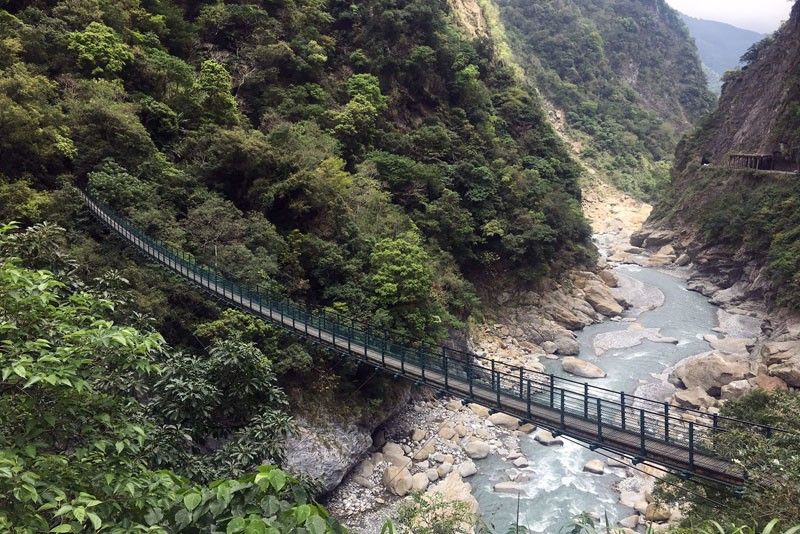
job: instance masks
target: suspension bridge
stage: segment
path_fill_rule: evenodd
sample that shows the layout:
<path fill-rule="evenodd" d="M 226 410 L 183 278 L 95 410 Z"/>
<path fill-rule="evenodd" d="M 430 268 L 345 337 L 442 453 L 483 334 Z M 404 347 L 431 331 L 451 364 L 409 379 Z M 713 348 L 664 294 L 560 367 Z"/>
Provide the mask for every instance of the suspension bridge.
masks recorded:
<path fill-rule="evenodd" d="M 82 190 L 79 195 L 96 218 L 145 257 L 223 302 L 269 322 L 293 334 L 388 373 L 515 417 L 586 444 L 593 449 L 600 449 L 632 459 L 634 463 L 646 463 L 660 466 L 680 476 L 740 488 L 746 480 L 746 473 L 740 465 L 715 453 L 713 443 L 715 433 L 743 427 L 768 435 L 781 430 L 643 398 L 520 367 L 513 367 L 500 361 L 440 346 L 434 346 L 395 336 L 388 332 L 329 312 L 311 310 L 260 287 L 245 287 L 217 270 L 198 264 L 188 255 L 175 250 L 148 236 L 133 224 Z"/>

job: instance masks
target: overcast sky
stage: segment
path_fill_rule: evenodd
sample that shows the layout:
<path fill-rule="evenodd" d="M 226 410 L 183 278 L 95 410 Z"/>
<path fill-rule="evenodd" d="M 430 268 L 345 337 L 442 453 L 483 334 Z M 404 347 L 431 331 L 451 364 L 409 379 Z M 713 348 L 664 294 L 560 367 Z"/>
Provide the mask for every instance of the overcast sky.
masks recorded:
<path fill-rule="evenodd" d="M 725 22 L 740 27 L 764 33 L 770 33 L 776 30 L 784 20 L 788 19 L 793 2 L 785 0 L 666 0 L 669 5 L 681 12 L 694 17 Z"/>

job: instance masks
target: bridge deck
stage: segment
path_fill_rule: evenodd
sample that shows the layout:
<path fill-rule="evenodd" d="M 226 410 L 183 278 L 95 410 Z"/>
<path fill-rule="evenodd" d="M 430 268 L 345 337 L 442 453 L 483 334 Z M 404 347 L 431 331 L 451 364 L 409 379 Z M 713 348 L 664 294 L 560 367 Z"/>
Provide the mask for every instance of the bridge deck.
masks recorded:
<path fill-rule="evenodd" d="M 267 306 L 258 298 L 227 281 L 219 284 L 218 279 L 203 275 L 150 240 L 132 231 L 81 191 L 81 196 L 94 215 L 141 252 L 227 303 L 302 335 L 318 340 L 333 349 L 410 380 L 420 382 L 495 410 L 500 411 L 594 446 L 629 457 L 663 466 L 677 473 L 702 477 L 729 485 L 740 485 L 744 480 L 743 470 L 736 465 L 707 453 L 689 439 L 688 444 L 677 439 L 659 435 L 644 426 L 645 411 L 641 409 L 642 426 L 626 425 L 625 416 L 631 408 L 623 404 L 610 418 L 599 414 L 602 399 L 591 399 L 597 402 L 598 417 L 592 417 L 588 411 L 577 414 L 573 410 L 563 409 L 565 397 L 574 393 L 561 389 L 559 396 L 548 390 L 546 384 L 536 381 L 527 380 L 527 397 L 522 390 L 524 382 L 520 377 L 518 396 L 515 387 L 503 389 L 500 374 L 492 373 L 492 387 L 486 387 L 485 382 L 473 378 L 470 370 L 465 374 L 450 371 L 446 356 L 438 367 L 422 365 L 386 351 L 386 343 L 380 351 L 369 343 L 359 344 L 349 337 L 337 336 L 336 329 L 326 330 Z M 685 427 L 673 424 L 673 433 L 685 439 Z M 582 398 L 583 405 L 588 407 L 588 398 Z M 563 404 L 553 403 L 554 396 Z"/>

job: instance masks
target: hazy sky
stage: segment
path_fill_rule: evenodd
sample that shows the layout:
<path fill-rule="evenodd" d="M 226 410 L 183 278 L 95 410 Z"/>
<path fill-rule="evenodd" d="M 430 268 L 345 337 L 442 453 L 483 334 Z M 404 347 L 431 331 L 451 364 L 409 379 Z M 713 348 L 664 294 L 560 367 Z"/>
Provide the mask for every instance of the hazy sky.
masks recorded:
<path fill-rule="evenodd" d="M 793 2 L 785 0 L 666 0 L 669 5 L 681 12 L 694 17 L 725 22 L 740 27 L 764 33 L 771 33 L 779 27 L 780 23 L 788 18 Z"/>

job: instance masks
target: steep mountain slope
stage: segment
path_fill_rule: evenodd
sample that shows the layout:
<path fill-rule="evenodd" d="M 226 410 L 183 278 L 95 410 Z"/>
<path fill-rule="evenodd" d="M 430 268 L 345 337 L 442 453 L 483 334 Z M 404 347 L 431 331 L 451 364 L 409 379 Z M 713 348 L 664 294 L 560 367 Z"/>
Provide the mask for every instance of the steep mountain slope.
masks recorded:
<path fill-rule="evenodd" d="M 770 302 L 800 307 L 800 182 L 796 174 L 727 168 L 730 153 L 781 153 L 785 158 L 796 159 L 800 148 L 800 3 L 796 3 L 788 22 L 770 39 L 764 40 L 750 51 L 748 66 L 727 76 L 718 108 L 698 130 L 678 147 L 670 194 L 656 206 L 652 221 L 662 226 L 679 229 L 679 247 L 685 248 L 700 266 L 706 268 L 715 283 L 724 288 L 733 288 L 727 293 L 730 298 L 766 297 Z M 711 166 L 700 166 L 703 159 L 711 161 Z"/>
<path fill-rule="evenodd" d="M 321 468 L 326 490 L 334 486 L 405 392 L 362 368 L 345 363 L 233 311 L 223 311 L 196 293 L 177 288 L 153 267 L 138 266 L 88 218 L 72 186 L 84 186 L 157 238 L 209 265 L 228 269 L 235 277 L 321 309 L 330 309 L 417 340 L 457 342 L 465 321 L 479 306 L 476 288 L 504 283 L 518 288 L 592 259 L 591 233 L 580 210 L 579 168 L 550 125 L 535 91 L 521 82 L 482 29 L 476 10 L 458 24 L 460 12 L 445 0 L 369 0 L 361 2 L 307 0 L 209 1 L 13 0 L 0 10 L 0 222 L 18 219 L 26 228 L 47 219 L 68 229 L 62 253 L 81 259 L 73 265 L 84 281 L 99 277 L 124 294 L 129 313 L 149 329 L 158 330 L 182 356 L 171 358 L 165 381 L 170 409 L 151 418 L 158 429 L 174 424 L 168 456 L 147 459 L 197 480 L 243 473 L 265 461 L 263 444 L 271 444 L 270 459 L 280 460 L 289 411 L 300 419 L 323 418 L 324 424 L 311 424 L 335 453 L 335 470 L 314 451 L 305 464 Z M 286 401 L 279 418 L 242 411 L 232 418 L 225 407 L 240 406 L 231 389 L 215 383 L 220 377 L 241 384 L 236 361 L 274 370 L 275 381 L 265 390 Z M 257 348 L 207 358 L 204 348 L 232 340 Z M 34 250 L 47 249 L 52 226 L 41 232 L 22 232 Z"/>
<path fill-rule="evenodd" d="M 644 197 L 653 197 L 660 182 L 665 181 L 673 149 L 680 136 L 711 108 L 713 101 L 694 47 L 678 14 L 662 0 L 549 0 L 538 2 L 523 0 L 499 0 L 500 14 L 515 56 L 547 100 L 556 108 L 556 115 L 564 119 L 574 146 L 584 160 L 624 189 Z"/>
<path fill-rule="evenodd" d="M 722 76 L 729 70 L 739 67 L 740 59 L 751 46 L 765 38 L 766 35 L 720 22 L 694 18 L 681 13 L 681 16 L 696 44 L 707 75 L 710 89 L 716 94 L 720 94 L 722 86 Z"/>

